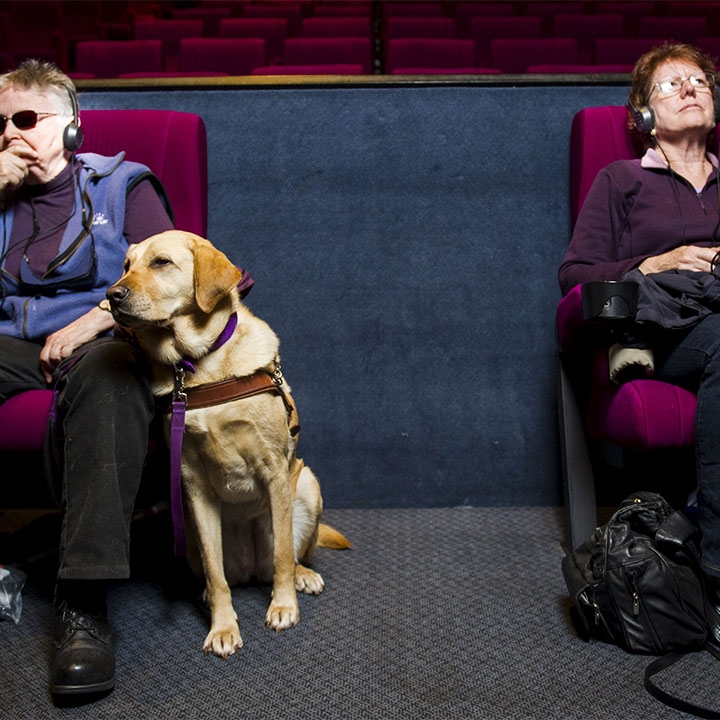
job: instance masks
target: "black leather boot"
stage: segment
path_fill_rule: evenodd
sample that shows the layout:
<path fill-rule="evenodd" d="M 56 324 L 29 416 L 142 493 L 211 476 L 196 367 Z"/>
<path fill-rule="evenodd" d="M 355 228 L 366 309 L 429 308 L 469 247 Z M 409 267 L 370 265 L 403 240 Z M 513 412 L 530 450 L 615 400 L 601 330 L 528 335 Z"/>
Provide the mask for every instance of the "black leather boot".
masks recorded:
<path fill-rule="evenodd" d="M 708 641 L 720 649 L 720 577 L 711 576 L 705 573 L 704 578 L 705 605 L 708 627 Z"/>
<path fill-rule="evenodd" d="M 56 590 L 54 639 L 50 669 L 50 690 L 55 695 L 99 694 L 113 690 L 115 683 L 115 657 L 112 637 L 108 625 L 104 583 L 100 581 L 60 581 Z"/>

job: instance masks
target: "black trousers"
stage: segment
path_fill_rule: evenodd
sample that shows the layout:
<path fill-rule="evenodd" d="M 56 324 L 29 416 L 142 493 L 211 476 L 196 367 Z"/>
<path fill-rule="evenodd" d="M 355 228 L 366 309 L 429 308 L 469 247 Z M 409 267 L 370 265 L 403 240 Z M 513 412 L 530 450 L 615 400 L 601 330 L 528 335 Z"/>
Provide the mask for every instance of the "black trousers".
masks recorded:
<path fill-rule="evenodd" d="M 64 579 L 120 579 L 129 577 L 130 524 L 135 501 L 140 485 L 148 445 L 149 429 L 154 413 L 154 401 L 149 387 L 147 367 L 139 350 L 129 342 L 118 339 L 107 342 L 95 341 L 81 348 L 65 362 L 67 371 L 59 385 L 57 434 L 60 453 L 60 491 L 62 515 L 58 577 Z M 24 390 L 47 387 L 39 366 L 40 345 L 6 336 L 0 336 L 0 402 Z"/>

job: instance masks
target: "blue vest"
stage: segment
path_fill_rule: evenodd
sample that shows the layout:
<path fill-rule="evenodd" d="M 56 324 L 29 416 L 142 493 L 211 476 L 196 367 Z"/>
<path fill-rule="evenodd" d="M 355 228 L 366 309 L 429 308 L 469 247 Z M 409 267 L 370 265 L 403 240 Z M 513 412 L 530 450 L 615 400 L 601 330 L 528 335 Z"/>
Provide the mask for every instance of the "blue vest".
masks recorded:
<path fill-rule="evenodd" d="M 124 160 L 124 152 L 112 158 L 90 153 L 76 156 L 82 165 L 77 188 L 77 211 L 68 222 L 57 256 L 42 276 L 36 276 L 23 262 L 20 279 L 3 273 L 0 301 L 0 334 L 43 343 L 46 337 L 94 308 L 105 296 L 106 289 L 121 276 L 127 245 L 123 235 L 127 191 L 132 183 L 146 176 L 154 178 L 146 166 Z M 14 207 L 5 209 L 5 237 L 11 237 Z"/>

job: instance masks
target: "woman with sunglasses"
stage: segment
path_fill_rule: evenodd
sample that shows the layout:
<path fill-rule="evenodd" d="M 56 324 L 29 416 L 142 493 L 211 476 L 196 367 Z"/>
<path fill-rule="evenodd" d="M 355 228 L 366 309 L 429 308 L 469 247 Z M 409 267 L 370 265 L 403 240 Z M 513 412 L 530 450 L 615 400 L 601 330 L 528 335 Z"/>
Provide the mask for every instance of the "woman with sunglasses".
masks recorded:
<path fill-rule="evenodd" d="M 154 407 L 142 362 L 128 342 L 108 338 L 114 323 L 110 314 L 97 307 L 108 286 L 120 276 L 127 245 L 173 227 L 161 186 L 146 167 L 117 158 L 76 154 L 81 138 L 74 87 L 70 79 L 50 64 L 30 60 L 0 78 L 0 358 L 0 402 L 21 391 L 51 386 L 59 376 L 58 421 L 61 455 L 58 484 L 63 510 L 58 575 L 55 597 L 55 626 L 49 685 L 54 694 L 100 693 L 112 690 L 115 680 L 114 649 L 106 617 L 105 582 L 129 576 L 129 521 L 140 482 Z"/>
<path fill-rule="evenodd" d="M 720 249 L 720 192 L 715 138 L 716 114 L 715 60 L 690 45 L 670 43 L 649 50 L 634 66 L 628 105 L 629 128 L 644 154 L 641 159 L 616 161 L 599 172 L 578 215 L 570 245 L 558 272 L 562 293 L 568 293 L 575 285 L 591 281 L 638 280 L 640 287 L 655 287 L 657 283 L 694 282 L 712 278 Z M 695 449 L 702 564 L 706 578 L 708 615 L 712 639 L 720 645 L 720 313 L 707 314 L 689 327 L 681 327 L 681 318 L 671 313 L 661 322 L 645 325 L 634 324 L 630 332 L 637 344 L 647 344 L 643 372 L 652 372 L 656 378 L 696 390 L 698 398 L 695 431 Z M 652 303 L 646 311 L 654 314 Z"/>

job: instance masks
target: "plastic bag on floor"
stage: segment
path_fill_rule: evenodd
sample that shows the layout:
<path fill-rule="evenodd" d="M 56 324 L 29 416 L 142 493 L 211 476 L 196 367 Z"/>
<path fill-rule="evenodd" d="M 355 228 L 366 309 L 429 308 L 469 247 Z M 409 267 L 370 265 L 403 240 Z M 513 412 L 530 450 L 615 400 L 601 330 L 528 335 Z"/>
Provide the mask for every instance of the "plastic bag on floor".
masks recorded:
<path fill-rule="evenodd" d="M 14 568 L 7 568 L 0 565 L 0 620 L 11 620 L 18 624 L 22 611 L 22 590 L 26 580 L 26 575 L 21 571 Z"/>

